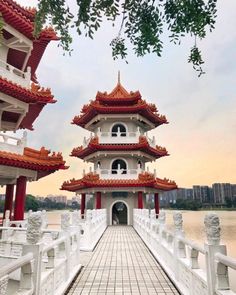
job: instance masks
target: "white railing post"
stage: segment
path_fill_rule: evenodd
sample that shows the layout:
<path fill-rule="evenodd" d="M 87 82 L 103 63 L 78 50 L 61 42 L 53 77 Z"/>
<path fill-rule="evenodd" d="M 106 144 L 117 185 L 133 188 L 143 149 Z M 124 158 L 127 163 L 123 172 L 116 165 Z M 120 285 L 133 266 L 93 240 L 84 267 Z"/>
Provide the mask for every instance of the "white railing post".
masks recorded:
<path fill-rule="evenodd" d="M 178 212 L 174 212 L 173 214 L 174 228 L 175 226 L 174 235 L 174 247 L 173 251 L 174 257 L 175 269 L 174 271 L 176 280 L 179 281 L 180 274 L 179 273 L 179 267 L 178 258 L 184 258 L 186 257 L 186 253 L 185 244 L 181 241 L 177 240 L 179 239 L 177 238 L 184 237 L 183 224 L 182 213 Z"/>
<path fill-rule="evenodd" d="M 213 295 L 215 294 L 216 286 L 216 274 L 217 272 L 215 266 L 215 254 L 217 253 L 221 253 L 226 255 L 226 246 L 224 245 L 220 245 L 220 224 L 219 217 L 214 213 L 210 213 L 205 216 L 205 217 L 204 221 L 207 239 L 207 240 L 204 245 L 204 246 L 206 253 L 206 257 L 205 255 L 206 261 L 207 277 L 208 295 Z"/>
<path fill-rule="evenodd" d="M 20 290 L 33 290 L 34 286 L 33 279 L 33 261 L 28 261 L 30 262 L 26 264 L 21 267 L 20 287 Z"/>
<path fill-rule="evenodd" d="M 61 214 L 61 228 L 63 231 L 63 235 L 67 236 L 66 237 L 65 246 L 66 264 L 66 279 L 68 279 L 70 272 L 71 261 L 70 260 L 70 238 L 69 234 L 70 224 L 70 214 L 67 212 Z"/>
<path fill-rule="evenodd" d="M 34 260 L 33 281 L 33 282 L 35 289 L 35 295 L 40 295 L 41 270 L 42 256 L 42 251 L 43 245 L 40 241 L 42 234 L 41 228 L 42 226 L 42 219 L 41 212 L 35 212 L 30 214 L 28 218 L 28 223 L 26 235 L 27 244 L 23 245 L 22 254 L 23 255 L 27 254 L 31 252 L 33 254 Z M 26 273 L 30 270 L 27 268 L 25 269 Z"/>
<path fill-rule="evenodd" d="M 228 290 L 230 289 L 229 280 L 228 271 L 228 267 L 224 264 L 218 261 L 216 261 L 216 286 L 217 290 Z"/>
<path fill-rule="evenodd" d="M 77 210 L 72 212 L 72 224 L 73 228 L 76 230 L 76 238 L 77 250 L 76 255 L 77 259 L 77 263 L 81 262 L 80 261 L 80 237 L 81 233 L 80 218 L 80 212 Z"/>
<path fill-rule="evenodd" d="M 5 219 L 3 221 L 3 227 L 9 227 L 10 225 L 10 210 L 6 210 L 5 215 Z M 2 235 L 2 240 L 4 238 Z M 4 235 L 5 230 L 3 233 Z"/>
<path fill-rule="evenodd" d="M 166 214 L 164 210 L 162 209 L 159 214 L 158 219 L 160 226 L 160 235 L 161 237 L 161 233 L 163 229 L 165 226 L 166 218 Z"/>

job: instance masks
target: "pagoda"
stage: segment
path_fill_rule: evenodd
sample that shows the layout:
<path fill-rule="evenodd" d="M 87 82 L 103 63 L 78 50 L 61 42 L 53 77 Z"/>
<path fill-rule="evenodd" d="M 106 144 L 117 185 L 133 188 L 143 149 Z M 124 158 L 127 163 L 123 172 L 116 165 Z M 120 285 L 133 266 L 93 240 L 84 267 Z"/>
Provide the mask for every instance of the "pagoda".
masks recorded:
<path fill-rule="evenodd" d="M 159 115 L 155 104 L 149 104 L 143 99 L 138 91 L 129 93 L 120 83 L 120 79 L 118 76 L 118 83 L 111 93 L 104 93 L 98 92 L 95 99 L 83 107 L 80 115 L 75 117 L 72 123 L 88 130 L 92 133 L 90 139 L 85 138 L 82 146 L 73 149 L 71 156 L 77 157 L 87 162 L 93 163 L 95 171 L 91 171 L 78 180 L 73 179 L 63 183 L 61 189 L 81 194 L 81 214 L 84 214 L 86 199 L 86 194 L 95 194 L 95 209 L 106 208 L 108 213 L 108 224 L 132 224 L 132 220 L 133 208 L 144 208 L 146 204 L 145 194 L 154 194 L 156 214 L 159 214 L 159 198 L 158 193 L 164 191 L 172 190 L 177 188 L 175 182 L 164 179 L 157 178 L 155 173 L 150 173 L 146 168 L 147 163 L 169 154 L 166 149 L 155 144 L 155 138 L 149 139 L 146 132 L 159 126 L 167 123 L 166 117 Z"/>
<path fill-rule="evenodd" d="M 43 147 L 39 150 L 37 150 L 27 147 L 27 135 L 25 130 L 22 138 L 17 138 L 6 134 L 5 131 L 16 131 L 19 129 L 24 129 L 33 130 L 33 124 L 46 104 L 56 102 L 52 94 L 50 89 L 41 87 L 38 83 L 36 75 L 37 68 L 45 50 L 50 41 L 58 39 L 52 28 L 44 28 L 37 39 L 33 34 L 34 28 L 34 22 L 36 10 L 22 7 L 12 0 L 1 0 L 0 7 L 1 18 L 3 22 L 0 39 L 0 131 L 4 132 L 0 134 L 0 186 L 6 186 L 4 217 L 6 210 L 10 210 L 10 218 L 16 220 L 20 220 L 24 219 L 24 210 L 27 181 L 35 181 L 52 173 L 60 169 L 66 169 L 65 162 L 60 153 L 52 153 Z M 14 189 L 15 191 L 15 202 L 14 199 Z"/>

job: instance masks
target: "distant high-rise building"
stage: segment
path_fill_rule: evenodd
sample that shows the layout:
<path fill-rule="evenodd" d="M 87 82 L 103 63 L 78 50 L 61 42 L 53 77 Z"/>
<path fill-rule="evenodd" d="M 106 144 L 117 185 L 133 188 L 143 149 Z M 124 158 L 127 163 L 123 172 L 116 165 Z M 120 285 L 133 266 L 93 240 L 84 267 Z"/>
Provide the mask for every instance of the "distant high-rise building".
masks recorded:
<path fill-rule="evenodd" d="M 209 203 L 211 202 L 211 198 L 210 189 L 208 186 L 194 185 L 193 188 L 193 199 L 202 203 Z"/>
<path fill-rule="evenodd" d="M 236 184 L 232 184 L 231 186 L 232 192 L 232 198 L 235 199 L 236 199 Z"/>
<path fill-rule="evenodd" d="M 184 188 L 179 188 L 177 191 L 177 199 L 190 200 L 194 199 L 193 198 L 193 191 L 192 189 Z"/>
<path fill-rule="evenodd" d="M 231 200 L 232 200 L 233 195 L 232 192 L 232 187 L 230 183 L 215 183 L 212 185 L 213 191 L 214 204 L 215 203 L 220 204 L 224 204 L 226 199 L 227 198 Z"/>
<path fill-rule="evenodd" d="M 199 185 L 193 185 L 193 199 L 196 201 L 202 202 L 201 193 L 201 186 Z"/>
<path fill-rule="evenodd" d="M 63 195 L 48 195 L 47 198 L 54 202 L 59 203 L 63 203 L 67 204 L 67 197 Z"/>
<path fill-rule="evenodd" d="M 202 203 L 210 203 L 210 191 L 208 186 L 200 186 L 200 191 L 201 199 Z"/>

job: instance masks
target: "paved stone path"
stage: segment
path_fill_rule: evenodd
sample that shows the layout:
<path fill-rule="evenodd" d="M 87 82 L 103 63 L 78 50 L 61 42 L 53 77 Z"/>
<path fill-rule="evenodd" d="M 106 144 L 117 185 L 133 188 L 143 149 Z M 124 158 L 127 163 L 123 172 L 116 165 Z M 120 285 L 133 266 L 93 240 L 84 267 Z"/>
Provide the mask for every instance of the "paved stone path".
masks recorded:
<path fill-rule="evenodd" d="M 126 295 L 131 294 L 140 294 L 144 295 L 151 294 L 166 295 L 175 294 L 179 294 L 159 265 L 150 253 L 145 245 L 132 227 L 128 226 L 112 226 L 107 229 L 97 246 L 92 254 L 88 254 L 84 257 L 87 261 L 84 268 L 77 278 L 67 294 L 94 294 L 122 294 Z"/>

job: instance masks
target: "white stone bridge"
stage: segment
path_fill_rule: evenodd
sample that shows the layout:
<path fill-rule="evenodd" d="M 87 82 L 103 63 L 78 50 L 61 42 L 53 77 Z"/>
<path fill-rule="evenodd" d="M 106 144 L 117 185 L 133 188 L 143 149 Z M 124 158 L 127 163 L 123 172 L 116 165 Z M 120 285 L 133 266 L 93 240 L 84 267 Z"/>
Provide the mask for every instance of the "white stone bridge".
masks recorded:
<path fill-rule="evenodd" d="M 219 219 L 216 214 L 209 214 L 205 216 L 206 243 L 202 246 L 185 238 L 182 226 L 182 215 L 178 212 L 173 213 L 174 231 L 168 231 L 165 222 L 165 212 L 161 211 L 157 220 L 154 212 L 144 209 L 134 209 L 133 227 L 129 226 L 107 226 L 105 209 L 99 210 L 87 210 L 86 218 L 81 221 L 79 212 L 67 213 L 62 214 L 61 223 L 61 229 L 55 230 L 48 228 L 45 212 L 31 213 L 26 221 L 14 223 L 6 219 L 1 229 L 0 250 L 0 295 L 27 294 L 47 295 L 76 294 L 170 294 L 199 295 L 231 295 L 236 294 L 230 288 L 228 273 L 228 268 L 236 269 L 236 260 L 226 255 L 226 246 L 220 244 L 220 228 Z M 198 259 L 199 253 L 204 257 L 206 269 L 201 268 Z"/>

